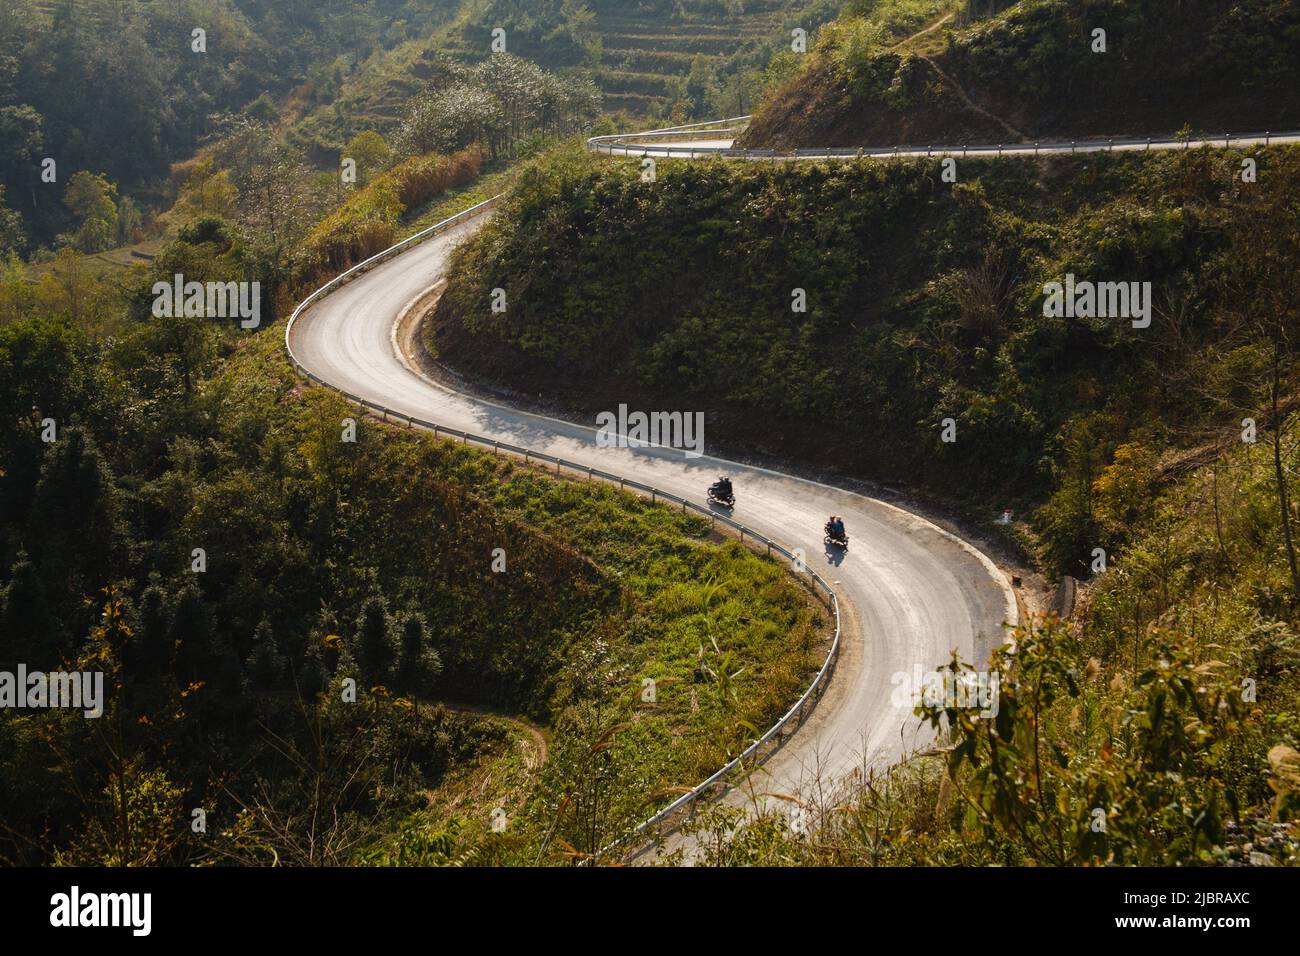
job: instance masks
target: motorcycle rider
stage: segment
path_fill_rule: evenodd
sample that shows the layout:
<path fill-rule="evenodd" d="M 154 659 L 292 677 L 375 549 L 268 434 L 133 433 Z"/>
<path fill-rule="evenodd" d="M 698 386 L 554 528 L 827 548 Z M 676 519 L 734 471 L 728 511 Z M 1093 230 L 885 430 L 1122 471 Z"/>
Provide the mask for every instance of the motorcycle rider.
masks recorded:
<path fill-rule="evenodd" d="M 725 476 L 720 476 L 710 490 L 719 498 L 729 498 L 733 497 L 732 484 L 730 479 Z"/>
<path fill-rule="evenodd" d="M 845 536 L 845 527 L 842 518 L 836 515 L 831 515 L 828 520 L 826 527 L 827 533 L 836 539 L 843 539 Z"/>

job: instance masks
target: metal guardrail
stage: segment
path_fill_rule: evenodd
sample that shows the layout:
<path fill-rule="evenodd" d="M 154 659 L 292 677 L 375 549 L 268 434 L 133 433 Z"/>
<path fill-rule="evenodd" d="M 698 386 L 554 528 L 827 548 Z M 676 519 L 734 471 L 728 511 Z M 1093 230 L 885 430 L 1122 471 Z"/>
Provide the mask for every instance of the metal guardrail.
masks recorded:
<path fill-rule="evenodd" d="M 772 160 L 839 160 L 904 156 L 926 156 L 987 158 L 995 156 L 1036 155 L 1042 152 L 1057 153 L 1100 152 L 1141 148 L 1148 149 L 1190 148 L 1204 146 L 1230 146 L 1234 143 L 1270 145 L 1273 139 L 1292 140 L 1300 137 L 1300 131 L 1226 133 L 1216 136 L 1183 137 L 1176 135 L 1137 138 L 1103 138 L 989 145 L 896 145 L 888 147 L 817 147 L 780 151 L 769 149 L 678 145 L 664 146 L 633 142 L 639 138 L 661 138 L 732 132 L 752 118 L 745 116 L 639 133 L 591 137 L 586 141 L 588 150 L 599 154 L 638 157 L 653 154 L 662 158 L 716 156 L 727 159 Z"/>
<path fill-rule="evenodd" d="M 285 349 L 296 372 L 315 383 L 338 392 L 362 408 L 378 414 L 382 419 L 432 431 L 435 437 L 452 436 L 469 443 L 522 456 L 527 464 L 535 460 L 555 464 L 557 473 L 564 468 L 587 476 L 589 482 L 597 478 L 648 494 L 653 502 L 668 501 L 737 530 L 743 544 L 747 535 L 757 545 L 765 546 L 767 554 L 778 553 L 799 565 L 794 552 L 729 517 L 651 485 L 524 447 L 452 428 L 401 413 L 330 384 L 303 366 L 294 354 L 290 338 L 295 323 L 311 305 L 364 272 L 414 246 L 485 213 L 503 197 L 499 194 L 420 232 L 344 271 L 308 296 L 297 307 L 285 327 Z M 803 568 L 814 584 L 827 594 L 835 625 L 831 646 L 817 675 L 796 703 L 768 730 L 722 768 L 596 854 L 600 856 L 645 835 L 684 808 L 694 804 L 723 779 L 743 766 L 796 719 L 801 722 L 805 709 L 816 703 L 830 678 L 841 647 L 841 622 L 837 595 L 824 579 L 805 564 Z"/>

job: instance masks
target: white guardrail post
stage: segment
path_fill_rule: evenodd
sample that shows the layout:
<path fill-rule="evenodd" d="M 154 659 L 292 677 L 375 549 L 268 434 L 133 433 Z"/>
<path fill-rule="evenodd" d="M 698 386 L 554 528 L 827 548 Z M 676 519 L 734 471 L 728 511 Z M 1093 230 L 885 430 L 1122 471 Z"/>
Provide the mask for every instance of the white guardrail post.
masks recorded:
<path fill-rule="evenodd" d="M 305 298 L 292 313 L 285 330 L 285 348 L 295 372 L 314 383 L 333 390 L 386 420 L 390 417 L 432 431 L 435 436 L 455 436 L 464 443 L 473 442 L 499 454 L 502 450 L 523 456 L 527 464 L 534 459 L 554 464 L 558 473 L 563 465 L 578 473 L 585 470 L 589 481 L 596 477 L 650 494 L 652 501 L 667 500 L 710 518 L 714 526 L 720 521 L 738 531 L 742 542 L 747 533 L 757 546 L 765 545 L 769 556 L 773 550 L 794 562 L 794 553 L 740 523 L 700 505 L 629 478 L 569 462 L 546 453 L 453 429 L 372 403 L 324 381 L 301 364 L 293 352 L 291 341 L 293 327 L 311 305 L 357 276 L 408 249 L 488 211 L 503 197 L 500 193 L 422 231 L 344 271 Z M 799 699 L 772 727 L 717 772 L 610 844 L 596 852 L 594 859 L 649 833 L 681 809 L 698 801 L 725 777 L 742 767 L 796 718 L 801 720 L 804 709 L 815 701 L 830 678 L 841 644 L 841 626 L 837 595 L 817 573 L 808 568 L 813 585 L 826 593 L 834 619 L 834 631 L 830 648 L 815 678 Z"/>

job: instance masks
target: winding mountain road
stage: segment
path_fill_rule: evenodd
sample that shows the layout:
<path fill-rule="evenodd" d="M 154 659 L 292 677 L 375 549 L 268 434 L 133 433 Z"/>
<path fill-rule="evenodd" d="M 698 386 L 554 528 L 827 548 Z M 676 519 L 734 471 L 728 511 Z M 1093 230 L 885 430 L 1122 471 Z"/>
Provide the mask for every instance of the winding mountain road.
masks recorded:
<path fill-rule="evenodd" d="M 967 660 L 981 663 L 1006 636 L 1005 626 L 1017 621 L 1017 604 L 1005 575 L 978 549 L 921 517 L 871 497 L 776 471 L 707 456 L 692 459 L 668 448 L 598 448 L 594 428 L 523 411 L 455 391 L 425 376 L 397 347 L 398 321 L 446 277 L 452 251 L 491 217 L 486 211 L 375 265 L 304 308 L 285 332 L 287 346 L 300 365 L 323 382 L 402 414 L 545 453 L 650 485 L 701 504 L 709 482 L 721 472 L 733 476 L 739 500 L 734 517 L 762 535 L 804 552 L 810 565 L 835 587 L 843 618 L 842 650 L 831 683 L 809 718 L 765 763 L 753 788 L 765 793 L 797 794 L 867 768 L 881 768 L 929 741 L 930 733 L 895 696 L 896 675 L 925 672 L 945 662 L 954 650 Z M 848 159 L 856 156 L 991 155 L 1292 143 L 1300 140 L 1295 132 L 1185 141 L 1169 139 L 876 150 L 806 150 L 782 156 L 764 150 L 731 150 L 735 120 L 689 128 L 588 140 L 589 149 L 611 155 L 741 159 Z M 821 526 L 827 513 L 843 514 L 853 540 L 850 553 L 823 548 Z M 727 798 L 737 803 L 747 798 L 737 789 Z"/>
<path fill-rule="evenodd" d="M 287 344 L 299 363 L 324 382 L 406 415 L 544 452 L 642 482 L 703 504 L 705 487 L 722 472 L 732 475 L 739 499 L 734 518 L 787 547 L 804 549 L 809 566 L 819 571 L 840 595 L 845 624 L 840 658 L 828 690 L 804 724 L 764 765 L 762 788 L 783 793 L 797 793 L 817 779 L 836 779 L 865 766 L 882 767 L 930 738 L 909 707 L 894 704 L 894 674 L 928 670 L 946 661 L 954 648 L 967 660 L 982 662 L 1005 637 L 1004 622 L 1016 621 L 1016 602 L 1004 574 L 980 551 L 925 519 L 882 501 L 820 483 L 714 457 L 687 458 L 679 451 L 663 448 L 618 449 L 597 447 L 594 428 L 521 411 L 457 392 L 426 377 L 399 353 L 394 332 L 399 317 L 446 275 L 451 251 L 489 218 L 486 214 L 455 227 L 367 271 L 308 307 L 288 329 Z M 824 549 L 821 528 L 828 513 L 843 514 L 853 540 L 850 552 Z"/>

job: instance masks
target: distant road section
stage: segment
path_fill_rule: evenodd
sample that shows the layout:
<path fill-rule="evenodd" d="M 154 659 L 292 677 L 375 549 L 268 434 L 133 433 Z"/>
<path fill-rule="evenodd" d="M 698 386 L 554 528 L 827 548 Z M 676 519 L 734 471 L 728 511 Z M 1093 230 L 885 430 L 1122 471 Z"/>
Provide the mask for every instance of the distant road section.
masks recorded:
<path fill-rule="evenodd" d="M 594 137 L 587 140 L 588 150 L 613 156 L 685 159 L 721 158 L 731 160 L 772 161 L 842 161 L 864 158 L 886 159 L 893 158 L 938 157 L 990 158 L 999 156 L 1054 155 L 1115 151 L 1178 150 L 1207 146 L 1214 147 L 1292 144 L 1300 142 L 1300 131 L 1231 133 L 1226 132 L 1221 136 L 1183 139 L 1169 133 L 1147 138 L 1082 139 L 1074 141 L 1010 142 L 1003 144 L 975 144 L 870 146 L 855 148 L 815 147 L 795 150 L 735 149 L 733 143 L 750 118 L 746 116 L 703 124 L 669 128 L 641 133 Z"/>

